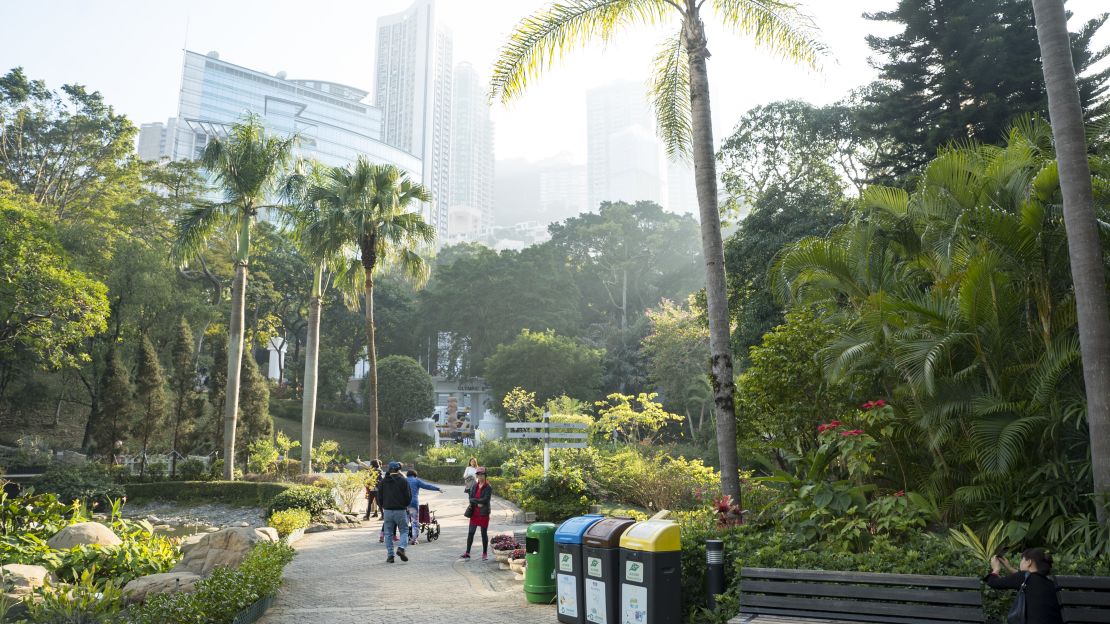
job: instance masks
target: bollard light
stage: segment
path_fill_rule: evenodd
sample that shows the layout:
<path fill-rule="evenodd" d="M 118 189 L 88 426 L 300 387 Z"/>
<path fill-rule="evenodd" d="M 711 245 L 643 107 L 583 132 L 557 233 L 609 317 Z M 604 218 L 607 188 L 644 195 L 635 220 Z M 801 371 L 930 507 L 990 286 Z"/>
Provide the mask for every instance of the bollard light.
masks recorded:
<path fill-rule="evenodd" d="M 722 540 L 706 540 L 707 588 L 707 602 L 709 610 L 715 610 L 717 606 L 717 595 L 725 593 L 724 560 L 724 544 Z"/>

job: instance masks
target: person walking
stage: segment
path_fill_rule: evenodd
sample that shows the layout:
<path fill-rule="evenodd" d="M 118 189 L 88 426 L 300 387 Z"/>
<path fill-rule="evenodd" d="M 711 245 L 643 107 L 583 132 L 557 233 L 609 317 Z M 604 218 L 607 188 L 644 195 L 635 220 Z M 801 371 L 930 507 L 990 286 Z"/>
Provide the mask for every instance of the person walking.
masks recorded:
<path fill-rule="evenodd" d="M 372 517 L 378 517 L 378 490 L 378 484 L 382 481 L 384 474 L 381 468 L 381 462 L 377 459 L 373 459 L 370 463 L 370 471 L 372 474 L 372 484 L 367 487 L 367 510 L 364 519 L 368 520 Z"/>
<path fill-rule="evenodd" d="M 1021 621 L 1027 624 L 1063 624 L 1061 609 L 1057 596 L 1058 587 L 1050 577 L 1053 562 L 1051 555 L 1044 548 L 1029 548 L 1022 553 L 1019 568 L 1015 570 L 1007 560 L 1000 556 L 993 557 L 991 561 L 991 572 L 984 578 L 984 582 L 994 590 L 1017 590 L 1019 595 L 1011 609 L 1010 616 L 1021 615 Z M 1009 573 L 1005 576 L 1001 575 L 1003 568 Z M 1018 615 L 1015 611 L 1022 611 Z"/>
<path fill-rule="evenodd" d="M 408 508 L 409 519 L 412 534 L 409 543 L 413 545 L 417 543 L 420 530 L 419 519 L 419 491 L 423 489 L 440 492 L 444 491 L 437 486 L 426 482 L 419 478 L 417 471 L 414 468 L 407 471 L 407 479 L 411 493 L 411 499 Z"/>
<path fill-rule="evenodd" d="M 471 556 L 470 554 L 476 530 L 481 529 L 483 551 L 482 556 L 483 561 L 488 560 L 488 526 L 490 522 L 492 489 L 486 478 L 486 468 L 478 467 L 475 472 L 476 482 L 469 495 L 469 505 L 464 515 L 470 518 L 466 549 L 460 559 L 469 560 Z"/>
<path fill-rule="evenodd" d="M 412 494 L 407 479 L 400 474 L 401 466 L 399 462 L 393 461 L 388 464 L 388 472 L 383 480 L 379 484 L 379 496 L 384 520 L 383 529 L 384 534 L 390 538 L 384 540 L 387 552 L 387 563 L 394 563 L 394 541 L 392 537 L 395 530 L 400 529 L 400 544 L 395 554 L 404 562 L 408 561 L 406 550 L 408 543 L 408 523 L 407 506 L 412 498 Z"/>
<path fill-rule="evenodd" d="M 468 465 L 464 470 L 464 492 L 469 494 L 473 488 L 476 481 L 475 475 L 478 468 L 478 461 L 474 456 L 469 459 Z"/>

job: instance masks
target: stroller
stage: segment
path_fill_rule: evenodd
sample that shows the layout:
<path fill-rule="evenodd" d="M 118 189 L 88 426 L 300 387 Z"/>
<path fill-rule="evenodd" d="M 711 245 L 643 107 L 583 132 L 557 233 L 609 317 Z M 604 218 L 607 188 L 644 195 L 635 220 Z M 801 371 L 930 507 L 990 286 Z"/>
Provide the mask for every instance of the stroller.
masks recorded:
<path fill-rule="evenodd" d="M 422 531 L 425 535 L 425 540 L 429 542 L 434 541 L 440 536 L 440 525 L 436 519 L 434 510 L 430 510 L 429 504 L 420 504 L 418 511 L 418 522 L 413 524 L 412 529 L 418 536 Z"/>

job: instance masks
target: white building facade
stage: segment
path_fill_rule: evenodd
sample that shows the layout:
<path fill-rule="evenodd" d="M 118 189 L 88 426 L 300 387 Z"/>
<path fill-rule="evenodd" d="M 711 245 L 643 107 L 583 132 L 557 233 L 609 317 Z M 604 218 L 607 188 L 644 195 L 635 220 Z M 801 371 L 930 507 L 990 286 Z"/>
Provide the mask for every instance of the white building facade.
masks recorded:
<path fill-rule="evenodd" d="M 470 63 L 458 63 L 455 69 L 452 96 L 451 155 L 449 221 L 449 242 L 476 242 L 492 236 L 493 222 L 494 137 L 489 103 L 478 74 Z"/>
<path fill-rule="evenodd" d="M 436 228 L 440 243 L 447 241 L 450 197 L 452 69 L 453 43 L 451 32 L 440 23 L 435 0 L 418 0 L 403 12 L 379 18 L 377 22 L 377 54 L 375 72 L 375 103 L 382 115 L 382 135 L 385 142 L 420 159 L 422 163 L 421 179 L 432 195 L 432 200 L 425 209 L 425 219 Z"/>
<path fill-rule="evenodd" d="M 641 83 L 621 82 L 589 90 L 587 94 L 587 198 L 589 211 L 596 211 L 603 201 L 623 201 L 631 203 L 642 200 L 650 200 L 665 206 L 668 198 L 666 154 L 656 134 L 654 117 L 648 103 L 645 87 Z"/>

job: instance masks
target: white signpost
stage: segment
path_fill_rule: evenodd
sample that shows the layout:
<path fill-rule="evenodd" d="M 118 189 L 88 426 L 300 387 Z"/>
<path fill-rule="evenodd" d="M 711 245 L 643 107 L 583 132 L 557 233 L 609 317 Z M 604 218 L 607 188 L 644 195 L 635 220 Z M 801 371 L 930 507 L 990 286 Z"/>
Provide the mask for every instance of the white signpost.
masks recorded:
<path fill-rule="evenodd" d="M 544 477 L 548 474 L 550 463 L 550 448 L 587 448 L 588 425 L 584 423 L 573 423 L 549 422 L 550 414 L 545 414 L 545 420 L 541 422 L 506 423 L 507 439 L 536 439 L 544 441 Z"/>

